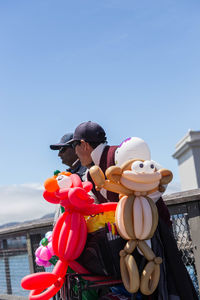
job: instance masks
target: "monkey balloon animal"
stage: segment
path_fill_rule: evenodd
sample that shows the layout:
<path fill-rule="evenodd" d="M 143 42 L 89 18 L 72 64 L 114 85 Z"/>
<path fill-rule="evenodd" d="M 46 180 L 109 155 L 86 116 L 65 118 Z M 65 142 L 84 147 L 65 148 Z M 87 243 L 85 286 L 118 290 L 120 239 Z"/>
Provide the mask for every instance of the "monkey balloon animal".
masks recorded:
<path fill-rule="evenodd" d="M 156 205 L 150 196 L 153 192 L 162 191 L 163 185 L 167 184 L 171 181 L 173 176 L 171 171 L 164 169 L 157 170 L 153 161 L 147 160 L 139 160 L 131 159 L 123 164 L 121 167 L 115 166 L 109 167 L 105 172 L 107 179 L 105 177 L 101 169 L 97 166 L 93 166 L 90 170 L 90 174 L 98 190 L 103 188 L 120 194 L 120 200 L 118 203 L 115 216 L 115 220 L 118 231 L 122 238 L 128 240 L 123 250 L 120 251 L 120 267 L 122 279 L 125 287 L 129 292 L 134 293 L 139 289 L 145 295 L 149 295 L 154 292 L 158 284 L 160 276 L 160 265 L 162 262 L 162 258 L 156 257 L 153 251 L 148 245 L 146 241 L 152 237 L 158 225 L 158 214 Z M 142 273 L 140 279 L 138 268 L 132 253 L 137 246 L 144 256 L 148 261 Z"/>

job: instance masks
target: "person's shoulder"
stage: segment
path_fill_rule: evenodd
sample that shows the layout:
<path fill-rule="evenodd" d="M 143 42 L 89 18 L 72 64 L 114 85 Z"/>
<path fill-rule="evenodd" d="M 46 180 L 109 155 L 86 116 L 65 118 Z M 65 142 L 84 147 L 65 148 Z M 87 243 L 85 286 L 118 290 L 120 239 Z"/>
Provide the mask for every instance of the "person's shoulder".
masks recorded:
<path fill-rule="evenodd" d="M 104 149 L 103 148 L 103 153 L 101 154 L 108 153 L 114 153 L 119 146 L 115 145 L 109 146 L 111 145 L 106 145 Z"/>
<path fill-rule="evenodd" d="M 81 165 L 80 166 L 78 170 L 78 172 L 82 171 L 80 172 L 86 172 L 87 168 Z"/>
<path fill-rule="evenodd" d="M 84 174 L 86 173 L 87 168 L 81 165 L 80 165 L 76 173 L 81 177 L 85 175 Z"/>
<path fill-rule="evenodd" d="M 101 156 L 100 162 L 100 166 L 104 172 L 105 172 L 107 168 L 113 165 L 115 165 L 115 152 L 118 147 L 119 146 L 112 146 L 106 145 L 106 147 L 105 147 L 103 152 Z"/>

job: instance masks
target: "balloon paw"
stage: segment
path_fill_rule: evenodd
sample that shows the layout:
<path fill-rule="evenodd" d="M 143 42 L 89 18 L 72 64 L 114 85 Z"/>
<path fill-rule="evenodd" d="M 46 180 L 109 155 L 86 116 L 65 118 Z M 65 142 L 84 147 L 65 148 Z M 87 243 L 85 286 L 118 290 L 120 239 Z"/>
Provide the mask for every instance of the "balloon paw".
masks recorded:
<path fill-rule="evenodd" d="M 23 278 L 21 282 L 21 285 L 24 289 L 31 290 L 42 288 L 44 288 L 44 289 L 48 287 L 57 281 L 58 277 L 54 274 L 45 272 L 39 272 L 37 273 L 28 275 Z"/>

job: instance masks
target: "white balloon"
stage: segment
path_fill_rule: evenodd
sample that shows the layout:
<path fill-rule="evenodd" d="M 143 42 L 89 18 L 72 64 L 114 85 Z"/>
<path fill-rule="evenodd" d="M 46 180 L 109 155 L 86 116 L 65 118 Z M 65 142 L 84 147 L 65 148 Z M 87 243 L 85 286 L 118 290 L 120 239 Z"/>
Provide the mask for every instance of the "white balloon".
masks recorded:
<path fill-rule="evenodd" d="M 149 236 L 152 226 L 153 221 L 152 220 L 152 213 L 151 208 L 149 204 L 147 199 L 143 197 L 140 197 L 141 205 L 142 203 L 143 217 L 143 229 L 142 233 L 140 237 L 141 240 L 145 239 Z"/>
<path fill-rule="evenodd" d="M 133 213 L 134 217 L 133 219 L 134 221 L 134 225 L 135 235 L 137 239 L 140 239 L 141 234 L 142 236 L 143 228 L 143 214 L 142 209 L 143 211 L 141 200 L 140 202 L 140 197 L 136 197 L 134 201 L 133 208 Z"/>
<path fill-rule="evenodd" d="M 125 162 L 129 160 L 134 159 L 150 160 L 151 158 L 150 150 L 147 144 L 143 139 L 136 137 L 131 137 L 122 142 L 115 152 L 115 164 L 118 166 L 120 166 Z"/>
<path fill-rule="evenodd" d="M 146 173 L 150 173 L 151 174 L 155 172 L 155 169 L 156 167 L 153 161 L 149 161 L 147 159 L 144 163 L 144 172 Z"/>
<path fill-rule="evenodd" d="M 60 188 L 68 188 L 72 186 L 72 182 L 69 176 L 63 175 L 64 174 L 60 175 L 56 178 L 58 184 Z"/>
<path fill-rule="evenodd" d="M 126 197 L 123 197 L 118 203 L 117 210 L 116 208 L 116 213 L 115 218 L 117 226 L 118 224 L 118 229 L 120 234 L 124 239 L 129 240 L 130 238 L 125 229 L 123 218 L 123 216 L 124 206 L 126 201 Z"/>

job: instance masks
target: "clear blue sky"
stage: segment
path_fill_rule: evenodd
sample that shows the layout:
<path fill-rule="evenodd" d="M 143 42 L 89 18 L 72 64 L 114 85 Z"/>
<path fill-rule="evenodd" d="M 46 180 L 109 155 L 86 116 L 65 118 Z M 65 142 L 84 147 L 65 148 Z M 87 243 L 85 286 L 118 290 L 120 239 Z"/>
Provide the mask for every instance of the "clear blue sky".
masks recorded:
<path fill-rule="evenodd" d="M 137 1 L 133 0 L 81 0 L 77 1 L 25 0 L 0 1 L 0 125 L 1 163 L 0 182 L 2 186 L 14 184 L 42 183 L 56 169 L 64 169 L 55 151 L 49 150 L 49 144 L 57 142 L 64 133 L 74 130 L 79 123 L 90 120 L 100 123 L 106 130 L 109 144 L 118 144 L 128 136 L 138 136 L 144 139 L 150 146 L 152 158 L 173 171 L 175 183 L 179 181 L 177 162 L 171 156 L 175 150 L 175 144 L 187 133 L 188 129 L 199 130 L 200 96 L 200 2 L 196 0 Z"/>

